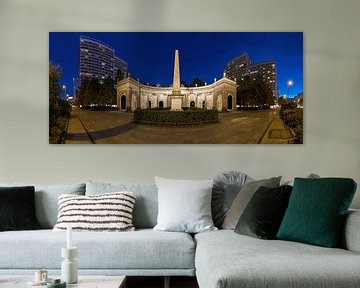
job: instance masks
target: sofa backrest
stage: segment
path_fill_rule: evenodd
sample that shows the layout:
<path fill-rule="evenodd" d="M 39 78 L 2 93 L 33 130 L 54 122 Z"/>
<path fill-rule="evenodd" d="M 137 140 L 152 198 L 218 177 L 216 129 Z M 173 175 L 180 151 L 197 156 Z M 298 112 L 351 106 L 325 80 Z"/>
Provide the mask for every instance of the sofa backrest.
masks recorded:
<path fill-rule="evenodd" d="M 114 183 L 92 182 L 90 181 L 86 183 L 86 195 L 96 195 L 105 193 L 125 191 L 130 191 L 134 193 L 136 198 L 135 204 L 133 212 L 133 223 L 136 229 L 143 228 L 153 228 L 157 224 L 158 204 L 158 195 L 157 188 L 155 184 L 128 184 Z"/>
<path fill-rule="evenodd" d="M 34 186 L 35 190 L 35 202 L 36 216 L 41 228 L 46 229 L 52 229 L 55 225 L 57 220 L 58 212 L 58 197 L 62 194 L 85 195 L 85 183 L 77 184 L 46 185 L 32 184 L 8 183 L 0 183 L 0 187 L 9 187 L 30 186 Z"/>

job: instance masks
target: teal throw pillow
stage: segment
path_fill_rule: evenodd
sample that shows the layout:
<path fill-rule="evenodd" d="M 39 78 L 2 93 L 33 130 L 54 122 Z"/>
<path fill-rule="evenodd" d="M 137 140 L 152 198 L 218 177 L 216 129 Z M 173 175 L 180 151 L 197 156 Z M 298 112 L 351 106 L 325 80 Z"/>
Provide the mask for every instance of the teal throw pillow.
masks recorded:
<path fill-rule="evenodd" d="M 295 178 L 294 185 L 286 212 L 276 237 L 281 240 L 295 241 L 308 244 L 326 247 L 336 247 L 338 246 L 344 220 L 346 214 L 354 196 L 356 189 L 356 182 L 348 178 L 321 178 L 315 179 Z"/>

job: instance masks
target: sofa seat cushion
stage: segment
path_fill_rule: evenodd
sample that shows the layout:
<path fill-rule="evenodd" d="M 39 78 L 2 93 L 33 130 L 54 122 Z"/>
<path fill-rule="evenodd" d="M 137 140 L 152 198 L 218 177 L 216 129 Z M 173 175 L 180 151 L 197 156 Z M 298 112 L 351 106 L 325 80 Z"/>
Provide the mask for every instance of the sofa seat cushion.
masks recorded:
<path fill-rule="evenodd" d="M 110 269 L 124 270 L 129 269 L 135 270 L 164 269 L 194 269 L 195 245 L 191 236 L 185 233 L 152 231 L 152 229 L 146 229 L 130 232 L 72 232 L 73 244 L 78 247 L 78 255 L 77 260 L 79 270 Z M 61 255 L 61 247 L 66 247 L 66 231 L 60 232 L 49 230 L 33 230 L 29 231 L 2 232 L 0 239 L 0 269 L 31 269 L 35 270 L 40 268 L 53 269 L 60 269 L 62 260 Z"/>
<path fill-rule="evenodd" d="M 195 264 L 197 278 L 200 288 L 234 288 L 243 287 L 256 288 L 271 287 L 282 288 L 325 287 L 329 288 L 348 287 L 357 287 L 360 282 L 360 254 L 341 249 L 319 247 L 295 242 L 276 240 L 263 240 L 243 235 L 240 235 L 228 230 L 221 230 L 212 232 L 202 233 L 195 236 L 195 241 L 197 246 Z"/>

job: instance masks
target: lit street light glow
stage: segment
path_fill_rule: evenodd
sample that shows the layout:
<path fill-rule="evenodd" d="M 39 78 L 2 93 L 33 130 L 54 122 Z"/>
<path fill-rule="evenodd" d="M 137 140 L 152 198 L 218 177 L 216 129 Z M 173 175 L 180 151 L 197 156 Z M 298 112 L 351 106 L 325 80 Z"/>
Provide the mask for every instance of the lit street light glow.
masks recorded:
<path fill-rule="evenodd" d="M 293 80 L 288 80 L 287 85 L 287 96 L 289 99 L 290 95 L 290 88 L 293 84 Z"/>
<path fill-rule="evenodd" d="M 67 93 L 66 92 L 66 85 L 62 85 L 62 89 L 63 87 L 65 94 L 64 92 L 66 98 Z"/>

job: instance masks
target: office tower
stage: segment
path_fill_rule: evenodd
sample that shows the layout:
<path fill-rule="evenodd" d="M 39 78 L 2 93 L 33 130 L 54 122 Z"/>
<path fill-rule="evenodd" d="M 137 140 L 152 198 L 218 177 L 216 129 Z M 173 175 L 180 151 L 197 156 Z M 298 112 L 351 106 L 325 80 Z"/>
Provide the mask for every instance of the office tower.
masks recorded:
<path fill-rule="evenodd" d="M 125 74 L 127 73 L 127 63 L 123 60 L 115 55 L 115 49 L 102 42 L 86 36 L 80 36 L 79 63 L 79 77 L 80 83 L 85 79 L 98 79 L 101 84 L 108 76 L 114 80 L 117 72 L 117 69 L 121 69 L 122 73 Z"/>
<path fill-rule="evenodd" d="M 228 62 L 227 67 L 226 65 L 225 72 L 226 76 L 230 79 L 235 80 L 239 83 L 245 76 L 249 76 L 255 78 L 258 76 L 261 76 L 264 82 L 268 83 L 269 86 L 273 92 L 273 95 L 276 96 L 277 94 L 276 65 L 276 61 L 268 61 L 252 64 L 250 59 L 247 53 L 244 53 Z"/>

